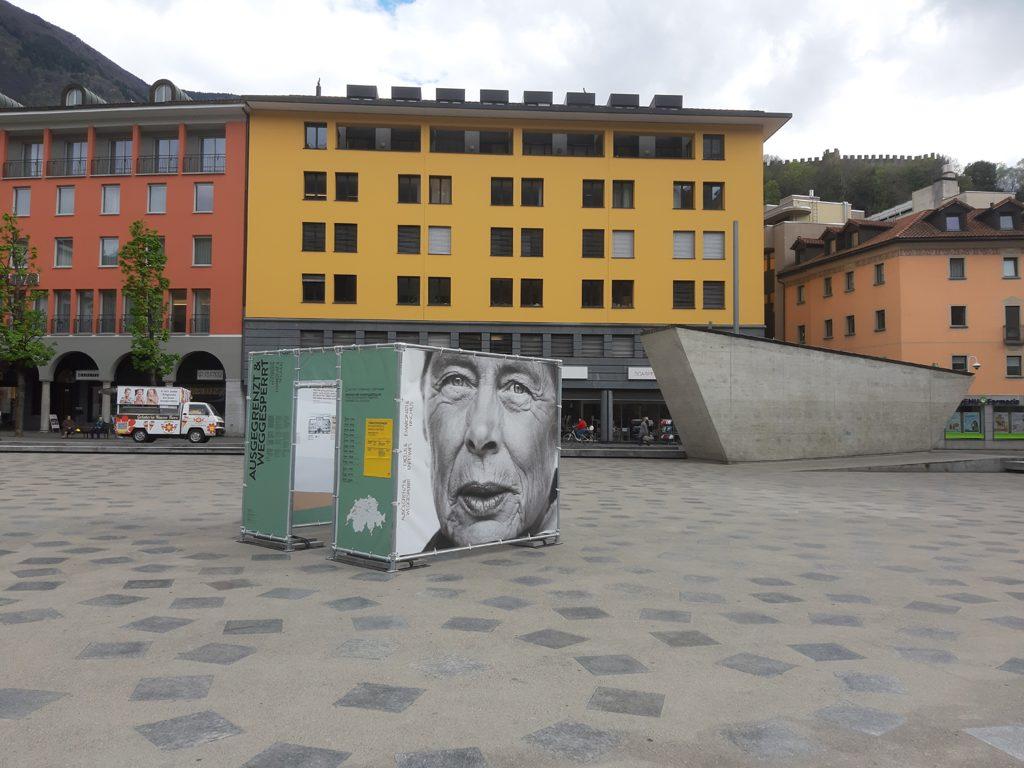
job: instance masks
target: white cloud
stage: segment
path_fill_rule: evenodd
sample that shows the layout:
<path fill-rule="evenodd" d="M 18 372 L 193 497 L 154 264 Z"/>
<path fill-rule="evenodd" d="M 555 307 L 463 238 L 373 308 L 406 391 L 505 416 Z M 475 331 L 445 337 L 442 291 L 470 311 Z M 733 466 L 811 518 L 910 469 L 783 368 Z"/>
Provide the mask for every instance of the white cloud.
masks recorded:
<path fill-rule="evenodd" d="M 65 28 L 146 81 L 167 76 L 186 89 L 243 93 L 311 93 L 319 76 L 327 94 L 343 94 L 345 83 L 418 84 L 468 88 L 550 89 L 558 93 L 586 88 L 602 99 L 611 91 L 639 92 L 645 101 L 655 92 L 682 92 L 687 106 L 761 109 L 794 113 L 794 118 L 767 146 L 765 151 L 787 157 L 811 156 L 834 146 L 849 154 L 914 154 L 936 151 L 966 162 L 979 158 L 1011 162 L 1024 153 L 1018 137 L 1024 111 L 1024 58 L 1019 55 L 1024 3 L 1016 0 L 865 0 L 855 3 L 824 0 L 796 5 L 729 0 L 712 3 L 658 0 L 630 3 L 607 0 L 419 0 L 395 5 L 367 0 L 93 0 L 15 0 L 20 6 Z"/>

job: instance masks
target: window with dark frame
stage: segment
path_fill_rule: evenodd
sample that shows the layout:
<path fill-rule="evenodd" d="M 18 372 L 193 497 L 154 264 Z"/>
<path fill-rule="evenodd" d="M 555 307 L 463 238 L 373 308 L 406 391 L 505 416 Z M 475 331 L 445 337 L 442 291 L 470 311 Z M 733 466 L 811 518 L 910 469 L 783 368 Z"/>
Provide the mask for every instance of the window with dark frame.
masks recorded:
<path fill-rule="evenodd" d="M 335 173 L 336 195 L 336 201 L 345 201 L 358 202 L 358 173 Z"/>
<path fill-rule="evenodd" d="M 477 333 L 467 332 L 460 332 L 458 335 L 458 348 L 470 351 L 482 351 L 482 334 L 478 332 Z"/>
<path fill-rule="evenodd" d="M 421 177 L 418 175 L 398 175 L 398 203 L 403 204 L 417 204 L 421 202 L 420 191 Z"/>
<path fill-rule="evenodd" d="M 315 123 L 307 122 L 305 125 L 305 149 L 326 149 L 327 143 L 326 139 L 327 135 L 327 123 Z"/>
<path fill-rule="evenodd" d="M 830 297 L 833 295 L 832 278 L 831 276 L 827 276 L 823 278 L 823 297 Z"/>
<path fill-rule="evenodd" d="M 451 277 L 428 277 L 428 305 L 433 306 L 451 306 Z"/>
<path fill-rule="evenodd" d="M 630 180 L 613 180 L 612 193 L 612 208 L 629 209 L 634 208 L 634 181 Z"/>
<path fill-rule="evenodd" d="M 603 308 L 604 304 L 604 280 L 582 280 L 581 289 L 582 296 L 581 301 L 583 308 Z"/>
<path fill-rule="evenodd" d="M 393 127 L 391 130 L 391 142 L 390 147 L 391 151 L 418 152 L 421 150 L 421 132 L 419 127 L 402 127 L 404 128 Z"/>
<path fill-rule="evenodd" d="M 1006 358 L 1006 377 L 1022 377 L 1022 355 L 1008 355 Z"/>
<path fill-rule="evenodd" d="M 703 300 L 702 303 L 703 309 L 725 309 L 725 281 L 704 281 L 702 285 Z"/>
<path fill-rule="evenodd" d="M 672 286 L 672 293 L 673 309 L 695 309 L 695 280 L 674 280 Z"/>
<path fill-rule="evenodd" d="M 369 126 L 338 126 L 339 149 L 350 150 L 372 151 L 376 149 L 376 140 L 375 142 L 376 128 Z"/>
<path fill-rule="evenodd" d="M 466 147 L 465 130 L 459 130 L 436 128 L 430 128 L 430 151 L 444 153 L 466 153 Z"/>
<path fill-rule="evenodd" d="M 845 336 L 852 336 L 856 334 L 856 330 L 855 315 L 847 315 L 845 318 Z"/>
<path fill-rule="evenodd" d="M 849 293 L 855 289 L 855 276 L 853 271 L 848 271 L 844 273 L 844 290 Z"/>
<path fill-rule="evenodd" d="M 302 274 L 302 301 L 305 303 L 323 303 L 325 300 L 325 274 Z"/>
<path fill-rule="evenodd" d="M 492 333 L 489 334 L 489 351 L 498 354 L 512 354 L 512 333 Z"/>
<path fill-rule="evenodd" d="M 884 263 L 874 264 L 874 285 L 883 285 L 885 282 L 885 267 Z"/>
<path fill-rule="evenodd" d="M 550 339 L 550 355 L 553 357 L 565 358 L 574 356 L 573 334 L 551 334 Z"/>
<path fill-rule="evenodd" d="M 538 308 L 543 306 L 543 280 L 535 278 L 522 278 L 520 281 L 520 306 L 526 308 Z"/>
<path fill-rule="evenodd" d="M 967 327 L 967 307 L 963 305 L 954 305 L 950 307 L 950 327 L 959 328 Z"/>
<path fill-rule="evenodd" d="M 322 252 L 326 250 L 326 224 L 321 222 L 302 222 L 302 231 L 301 250 L 305 252 Z"/>
<path fill-rule="evenodd" d="M 492 227 L 490 230 L 490 255 L 500 257 L 509 257 L 513 255 L 513 229 L 505 227 Z"/>
<path fill-rule="evenodd" d="M 673 184 L 673 208 L 679 210 L 692 210 L 694 207 L 694 182 L 690 181 L 675 181 Z"/>
<path fill-rule="evenodd" d="M 585 179 L 582 183 L 582 207 L 587 208 L 604 208 L 604 180 L 589 180 Z"/>
<path fill-rule="evenodd" d="M 582 232 L 582 258 L 604 258 L 605 254 L 605 231 L 602 229 L 584 229 Z"/>
<path fill-rule="evenodd" d="M 522 135 L 522 151 L 523 155 L 553 155 L 553 134 L 545 132 L 532 132 L 524 131 Z"/>
<path fill-rule="evenodd" d="M 724 147 L 725 141 L 725 136 L 720 134 L 703 134 L 703 160 L 725 160 L 725 155 Z"/>
<path fill-rule="evenodd" d="M 966 355 L 953 355 L 951 358 L 951 363 L 950 368 L 955 371 L 967 371 L 968 367 L 968 362 L 967 364 L 968 356 Z"/>
<path fill-rule="evenodd" d="M 523 178 L 521 181 L 521 206 L 528 207 L 542 207 L 544 204 L 544 178 Z"/>
<path fill-rule="evenodd" d="M 479 131 L 479 154 L 505 155 L 512 155 L 512 131 Z"/>
<path fill-rule="evenodd" d="M 724 210 L 724 182 L 703 182 L 703 210 Z"/>
<path fill-rule="evenodd" d="M 513 307 L 513 278 L 496 278 L 492 277 L 490 280 L 490 306 L 495 307 Z"/>
<path fill-rule="evenodd" d="M 400 254 L 419 254 L 421 251 L 421 227 L 418 225 L 398 225 L 397 230 L 397 252 Z"/>
<path fill-rule="evenodd" d="M 612 280 L 611 287 L 611 308 L 633 308 L 634 304 L 634 280 Z"/>
<path fill-rule="evenodd" d="M 884 309 L 875 310 L 875 331 L 886 331 L 886 313 Z"/>
<path fill-rule="evenodd" d="M 603 157 L 603 134 L 599 133 L 566 133 L 566 156 L 589 157 Z"/>
<path fill-rule="evenodd" d="M 334 252 L 341 253 L 356 253 L 358 248 L 357 225 L 354 223 L 334 223 Z"/>
<path fill-rule="evenodd" d="M 806 344 L 806 326 L 802 324 L 797 326 L 797 339 L 799 344 Z"/>
<path fill-rule="evenodd" d="M 543 334 L 524 333 L 520 335 L 520 354 L 528 356 L 532 356 L 539 357 L 543 355 Z"/>
<path fill-rule="evenodd" d="M 693 159 L 693 135 L 655 135 L 654 140 L 654 157 L 656 158 Z"/>
<path fill-rule="evenodd" d="M 506 177 L 491 177 L 491 206 L 512 206 L 514 203 L 513 179 Z"/>
<path fill-rule="evenodd" d="M 641 139 L 640 135 L 636 134 L 615 132 L 613 135 L 613 156 L 619 158 L 636 158 L 640 157 L 640 143 Z"/>
<path fill-rule="evenodd" d="M 802 284 L 796 286 L 796 304 L 800 305 L 805 303 L 805 286 Z"/>
<path fill-rule="evenodd" d="M 543 257 L 544 253 L 544 230 L 541 228 L 522 228 L 521 233 L 521 250 L 520 255 L 523 257 Z"/>
<path fill-rule="evenodd" d="M 354 304 L 357 300 L 357 276 L 349 274 L 334 274 L 334 303 L 345 303 Z"/>
<path fill-rule="evenodd" d="M 452 178 L 449 176 L 429 176 L 429 203 L 448 205 L 452 204 Z"/>
<path fill-rule="evenodd" d="M 420 303 L 420 276 L 397 276 L 397 304 L 407 306 L 418 306 Z"/>
<path fill-rule="evenodd" d="M 327 176 L 326 172 L 314 172 L 306 171 L 304 174 L 304 199 L 309 200 L 326 200 L 327 191 L 326 187 L 327 181 Z"/>
<path fill-rule="evenodd" d="M 299 330 L 299 344 L 300 348 L 319 348 L 324 346 L 324 330 Z"/>
<path fill-rule="evenodd" d="M 831 318 L 824 320 L 823 338 L 828 339 L 833 339 L 833 322 Z"/>
<path fill-rule="evenodd" d="M 965 279 L 965 259 L 962 257 L 951 257 L 948 262 L 949 266 L 949 279 L 956 280 Z"/>

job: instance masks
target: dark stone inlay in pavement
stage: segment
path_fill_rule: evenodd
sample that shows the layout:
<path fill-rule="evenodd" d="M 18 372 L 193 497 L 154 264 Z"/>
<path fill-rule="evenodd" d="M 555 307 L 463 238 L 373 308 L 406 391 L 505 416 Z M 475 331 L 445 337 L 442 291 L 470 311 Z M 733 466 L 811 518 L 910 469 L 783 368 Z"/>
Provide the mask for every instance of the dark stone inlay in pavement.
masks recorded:
<path fill-rule="evenodd" d="M 795 665 L 771 658 L 748 653 L 740 653 L 717 662 L 719 665 L 739 671 L 761 677 L 771 677 L 779 675 L 795 667 Z"/>
<path fill-rule="evenodd" d="M 61 581 L 21 581 L 14 584 L 6 589 L 6 591 L 51 591 L 65 583 Z"/>
<path fill-rule="evenodd" d="M 874 736 L 880 736 L 900 726 L 905 722 L 905 718 L 898 714 L 867 707 L 844 704 L 820 709 L 815 714 L 819 719 L 842 728 Z"/>
<path fill-rule="evenodd" d="M 517 636 L 517 639 L 536 645 L 552 649 L 559 649 L 583 642 L 588 638 L 552 629 L 545 629 L 528 634 Z"/>
<path fill-rule="evenodd" d="M 185 610 L 192 609 L 197 609 L 218 608 L 224 605 L 225 597 L 214 596 L 212 597 L 183 597 L 174 599 L 170 605 L 170 609 L 181 609 Z"/>
<path fill-rule="evenodd" d="M 967 733 L 985 743 L 1019 760 L 1024 761 L 1024 723 L 1011 725 L 965 729 Z"/>
<path fill-rule="evenodd" d="M 353 596 L 355 597 L 340 598 L 324 604 L 338 611 L 346 611 L 362 609 L 381 605 L 377 602 L 360 596 Z"/>
<path fill-rule="evenodd" d="M 906 690 L 902 683 L 896 678 L 879 674 L 869 674 L 858 672 L 843 671 L 835 673 L 836 677 L 842 680 L 848 690 L 856 692 L 884 693 L 893 694 L 905 694 Z"/>
<path fill-rule="evenodd" d="M 122 626 L 122 628 L 162 634 L 191 624 L 194 620 L 175 617 L 151 616 Z"/>
<path fill-rule="evenodd" d="M 158 701 L 197 700 L 206 698 L 213 681 L 213 675 L 197 676 L 153 677 L 140 679 L 130 697 L 131 700 L 142 701 Z"/>
<path fill-rule="evenodd" d="M 463 580 L 463 575 L 451 573 L 439 573 L 427 577 L 427 581 L 444 583 L 449 582 L 454 582 Z"/>
<path fill-rule="evenodd" d="M 24 569 L 11 571 L 17 578 L 33 578 L 47 576 L 61 575 L 63 572 L 58 568 L 36 568 L 32 569 Z"/>
<path fill-rule="evenodd" d="M 116 593 L 112 593 L 85 600 L 79 604 L 94 606 L 113 607 L 126 605 L 146 600 L 147 598 L 135 595 L 125 595 Z"/>
<path fill-rule="evenodd" d="M 586 709 L 612 713 L 651 717 L 660 717 L 662 712 L 665 698 L 663 694 L 657 693 L 605 687 L 598 687 L 587 703 Z"/>
<path fill-rule="evenodd" d="M 64 562 L 69 559 L 65 557 L 30 557 L 18 562 L 22 565 L 56 565 Z"/>
<path fill-rule="evenodd" d="M 229 635 L 277 634 L 282 632 L 283 628 L 283 619 L 249 619 L 245 620 L 227 620 L 222 634 Z"/>
<path fill-rule="evenodd" d="M 933 640 L 945 641 L 950 642 L 955 640 L 959 637 L 960 632 L 953 630 L 931 627 L 920 626 L 916 627 L 904 628 L 899 630 L 902 634 Z"/>
<path fill-rule="evenodd" d="M 222 665 L 230 665 L 250 655 L 256 651 L 256 647 L 232 644 L 210 643 L 191 650 L 178 654 L 177 659 Z"/>
<path fill-rule="evenodd" d="M 58 700 L 68 694 L 60 692 L 27 689 L 9 688 L 1 688 L 0 693 L 0 719 L 11 720 L 24 718 L 46 705 Z"/>
<path fill-rule="evenodd" d="M 691 613 L 688 611 L 665 609 L 641 609 L 639 620 L 646 621 L 658 621 L 680 623 L 689 623 L 691 619 Z"/>
<path fill-rule="evenodd" d="M 442 628 L 454 630 L 476 632 L 491 632 L 501 623 L 499 620 L 469 617 L 452 617 L 442 625 Z"/>
<path fill-rule="evenodd" d="M 398 713 L 403 711 L 413 704 L 425 690 L 419 688 L 384 685 L 364 682 L 347 692 L 342 698 L 335 702 L 335 706 L 368 709 L 393 713 Z"/>
<path fill-rule="evenodd" d="M 809 580 L 821 582 L 831 582 L 838 581 L 840 577 L 830 574 L 818 572 L 807 572 L 799 575 L 802 578 Z"/>
<path fill-rule="evenodd" d="M 584 600 L 591 599 L 595 596 L 590 592 L 583 590 L 553 590 L 547 593 L 558 599 L 571 601 L 576 600 Z"/>
<path fill-rule="evenodd" d="M 90 562 L 103 565 L 120 564 L 126 563 L 135 561 L 133 558 L 125 556 L 115 556 L 111 557 L 100 558 L 91 560 Z"/>
<path fill-rule="evenodd" d="M 223 591 L 257 586 L 259 585 L 248 579 L 230 579 L 211 582 L 207 582 L 207 585 L 219 591 Z"/>
<path fill-rule="evenodd" d="M 509 611 L 520 609 L 530 605 L 530 602 L 518 597 L 512 596 L 497 596 L 480 601 L 482 604 Z"/>
<path fill-rule="evenodd" d="M 951 664 L 957 662 L 958 658 L 952 653 L 943 649 L 914 648 L 908 647 L 897 647 L 895 649 L 900 656 L 906 660 L 930 664 Z"/>
<path fill-rule="evenodd" d="M 866 658 L 837 643 L 813 643 L 809 644 L 795 644 L 788 647 L 817 662 L 828 661 L 858 660 Z"/>
<path fill-rule="evenodd" d="M 784 579 L 772 577 L 755 577 L 748 580 L 759 586 L 773 587 L 794 586 L 793 582 L 788 581 Z"/>
<path fill-rule="evenodd" d="M 38 622 L 38 621 L 62 618 L 62 614 L 51 608 L 43 609 L 29 609 L 25 610 L 0 613 L 0 624 L 9 625 Z"/>
<path fill-rule="evenodd" d="M 911 610 L 943 614 L 955 614 L 960 610 L 960 606 L 956 606 L 925 601 L 913 601 L 904 607 Z"/>
<path fill-rule="evenodd" d="M 126 581 L 122 589 L 164 589 L 169 588 L 173 585 L 174 579 L 137 579 Z"/>
<path fill-rule="evenodd" d="M 768 615 L 762 613 L 749 611 L 742 611 L 738 612 L 730 612 L 722 614 L 724 617 L 737 624 L 754 625 L 774 624 L 779 623 L 777 619 Z"/>
<path fill-rule="evenodd" d="M 397 650 L 398 646 L 394 641 L 386 638 L 363 638 L 357 637 L 346 640 L 331 654 L 336 657 L 372 660 L 378 661 L 385 659 Z"/>
<path fill-rule="evenodd" d="M 820 625 L 844 627 L 862 627 L 863 623 L 860 617 L 854 615 L 825 613 L 811 613 L 810 618 L 811 624 Z"/>
<path fill-rule="evenodd" d="M 684 591 L 679 593 L 680 600 L 687 602 L 699 604 L 723 604 L 726 602 L 723 595 L 717 593 Z"/>
<path fill-rule="evenodd" d="M 395 754 L 396 768 L 487 768 L 487 763 L 478 747 L 453 749 Z"/>
<path fill-rule="evenodd" d="M 570 607 L 553 608 L 554 610 L 564 618 L 568 620 L 582 620 L 606 618 L 610 615 L 596 606 L 574 606 Z"/>
<path fill-rule="evenodd" d="M 221 575 L 232 576 L 239 575 L 244 572 L 244 567 L 240 566 L 209 566 L 200 568 L 199 574 L 203 576 L 212 575 Z"/>
<path fill-rule="evenodd" d="M 133 572 L 148 573 L 163 573 L 173 569 L 177 566 L 166 564 L 147 564 L 133 568 Z"/>
<path fill-rule="evenodd" d="M 352 580 L 362 581 L 387 582 L 395 578 L 396 574 L 376 571 L 364 571 L 353 576 Z"/>
<path fill-rule="evenodd" d="M 483 671 L 490 668 L 487 664 L 465 657 L 452 654 L 441 658 L 427 660 L 416 664 L 415 668 L 427 676 L 444 679 L 468 675 Z"/>
<path fill-rule="evenodd" d="M 719 645 L 718 641 L 713 639 L 701 632 L 697 631 L 656 631 L 649 633 L 657 639 L 671 647 L 693 647 Z"/>
<path fill-rule="evenodd" d="M 320 748 L 316 748 L 283 742 L 277 742 L 255 756 L 244 764 L 241 768 L 336 768 L 349 757 L 351 753 Z"/>
<path fill-rule="evenodd" d="M 986 619 L 986 620 L 1001 626 L 1012 629 L 1024 630 L 1024 618 L 1013 616 L 1003 616 L 1001 617 L 995 617 Z"/>
<path fill-rule="evenodd" d="M 193 747 L 216 740 L 241 734 L 242 730 L 215 712 L 210 710 L 138 726 L 134 729 L 160 750 L 167 751 Z"/>
<path fill-rule="evenodd" d="M 803 602 L 801 598 L 785 593 L 775 592 L 769 592 L 767 593 L 753 593 L 752 597 L 769 604 L 777 604 Z"/>
<path fill-rule="evenodd" d="M 514 578 L 511 581 L 515 583 L 527 586 L 537 586 L 550 584 L 554 581 L 548 578 L 534 575 L 526 575 Z"/>
<path fill-rule="evenodd" d="M 464 590 L 435 587 L 426 587 L 417 593 L 417 597 L 430 597 L 442 599 L 455 599 L 466 591 Z"/>
<path fill-rule="evenodd" d="M 524 740 L 548 751 L 561 758 L 581 763 L 594 762 L 621 742 L 621 738 L 618 734 L 606 731 L 602 731 L 581 723 L 570 721 L 562 721 L 525 736 Z"/>
<path fill-rule="evenodd" d="M 826 596 L 832 603 L 851 604 L 871 604 L 872 600 L 867 596 L 856 594 L 827 594 Z"/>
<path fill-rule="evenodd" d="M 800 757 L 816 751 L 810 743 L 783 723 L 771 721 L 730 726 L 721 730 L 722 736 L 735 746 L 744 752 L 762 760 L 780 760 Z"/>
<path fill-rule="evenodd" d="M 275 561 L 290 560 L 291 558 L 290 554 L 284 553 L 256 553 L 251 555 L 251 560 L 256 561 Z"/>
<path fill-rule="evenodd" d="M 1024 675 L 1024 658 L 1019 658 L 1015 657 L 1008 660 L 997 668 L 999 670 L 1009 672 L 1020 675 Z"/>
<path fill-rule="evenodd" d="M 961 592 L 949 594 L 939 596 L 943 598 L 952 600 L 966 604 L 981 604 L 995 602 L 993 599 L 972 593 Z"/>
<path fill-rule="evenodd" d="M 383 630 L 404 629 L 408 626 L 406 621 L 403 617 L 387 615 L 388 616 L 352 616 L 352 621 L 354 629 L 362 631 Z"/>
<path fill-rule="evenodd" d="M 113 659 L 140 658 L 144 656 L 151 645 L 151 641 L 129 641 L 125 642 L 97 642 L 91 643 L 75 658 L 82 659 Z"/>
<path fill-rule="evenodd" d="M 616 654 L 612 655 L 582 656 L 576 657 L 576 661 L 580 663 L 587 671 L 596 676 L 647 673 L 650 670 L 632 656 Z"/>
<path fill-rule="evenodd" d="M 259 597 L 267 598 L 291 600 L 299 600 L 316 593 L 318 590 L 314 589 L 296 588 L 287 588 L 281 587 L 272 589 L 259 595 Z"/>
<path fill-rule="evenodd" d="M 226 554 L 202 552 L 184 556 L 184 559 L 200 560 L 207 561 L 221 559 L 228 556 Z"/>

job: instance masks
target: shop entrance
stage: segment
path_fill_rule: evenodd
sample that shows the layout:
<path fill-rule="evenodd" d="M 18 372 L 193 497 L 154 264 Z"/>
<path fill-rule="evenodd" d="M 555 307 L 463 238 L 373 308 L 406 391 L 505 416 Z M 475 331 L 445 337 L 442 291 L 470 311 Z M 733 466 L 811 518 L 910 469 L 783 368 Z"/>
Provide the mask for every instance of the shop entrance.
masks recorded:
<path fill-rule="evenodd" d="M 596 435 L 600 435 L 601 402 L 599 397 L 571 397 L 567 400 L 563 394 L 562 409 L 562 433 L 574 428 L 581 416 L 589 425 L 594 425 Z"/>
<path fill-rule="evenodd" d="M 100 376 L 97 364 L 89 355 L 79 352 L 71 352 L 61 357 L 56 366 L 50 394 L 50 410 L 62 422 L 68 415 L 77 426 L 87 425 L 97 420 L 101 413 Z"/>
<path fill-rule="evenodd" d="M 225 412 L 226 399 L 225 394 L 225 374 L 224 367 L 216 356 L 207 352 L 195 352 L 187 355 L 181 360 L 175 379 L 175 385 L 191 390 L 193 401 L 209 403 L 217 413 L 223 416 Z"/>

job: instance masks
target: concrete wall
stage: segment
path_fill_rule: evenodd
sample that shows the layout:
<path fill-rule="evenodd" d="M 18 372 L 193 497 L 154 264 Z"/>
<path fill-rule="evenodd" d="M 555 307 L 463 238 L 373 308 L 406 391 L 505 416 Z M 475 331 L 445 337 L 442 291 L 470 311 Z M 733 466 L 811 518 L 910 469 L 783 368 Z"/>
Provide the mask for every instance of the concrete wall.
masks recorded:
<path fill-rule="evenodd" d="M 727 462 L 833 457 L 929 450 L 942 444 L 945 424 L 969 388 L 971 376 L 951 371 L 815 349 L 714 331 L 675 327 L 645 333 L 642 340 L 688 457 Z"/>

